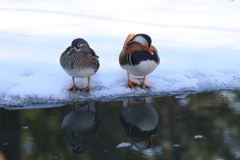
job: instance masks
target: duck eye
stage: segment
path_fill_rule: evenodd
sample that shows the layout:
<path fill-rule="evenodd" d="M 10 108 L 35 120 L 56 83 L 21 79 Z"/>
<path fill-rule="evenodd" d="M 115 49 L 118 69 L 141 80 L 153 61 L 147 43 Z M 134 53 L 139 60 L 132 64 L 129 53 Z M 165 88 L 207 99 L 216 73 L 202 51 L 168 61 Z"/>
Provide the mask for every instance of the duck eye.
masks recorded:
<path fill-rule="evenodd" d="M 81 45 L 81 43 L 78 43 L 77 46 L 80 47 Z"/>

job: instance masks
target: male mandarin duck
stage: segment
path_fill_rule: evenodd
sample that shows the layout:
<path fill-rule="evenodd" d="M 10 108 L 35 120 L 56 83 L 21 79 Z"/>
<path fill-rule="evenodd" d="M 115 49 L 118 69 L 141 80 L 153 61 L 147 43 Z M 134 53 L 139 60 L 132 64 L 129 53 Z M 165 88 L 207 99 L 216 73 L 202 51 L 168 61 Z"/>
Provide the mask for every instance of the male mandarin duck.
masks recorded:
<path fill-rule="evenodd" d="M 67 90 L 77 92 L 75 91 L 79 90 L 83 92 L 87 91 L 90 92 L 90 77 L 94 74 L 96 73 L 100 66 L 98 58 L 99 58 L 95 53 L 93 49 L 90 48 L 89 44 L 85 40 L 81 38 L 76 38 L 78 39 L 73 40 L 71 46 L 68 47 L 62 54 L 60 58 L 60 64 L 66 73 L 72 77 L 73 86 Z M 87 77 L 88 79 L 88 84 L 86 88 L 81 88 L 77 87 L 75 83 L 74 78 L 85 78 Z"/>
<path fill-rule="evenodd" d="M 125 100 L 123 103 L 123 108 L 121 109 L 120 116 L 120 122 L 123 128 L 126 132 L 128 137 L 133 141 L 134 146 L 141 150 L 144 150 L 152 147 L 153 144 L 152 139 L 153 136 L 157 131 L 159 127 L 159 117 L 157 112 L 154 107 L 147 103 L 144 97 L 144 101 L 140 103 L 136 101 L 132 100 Z"/>
<path fill-rule="evenodd" d="M 128 83 L 127 81 L 126 87 L 133 87 L 137 86 L 137 83 L 130 80 L 130 74 L 137 76 L 142 76 L 144 77 L 143 81 L 141 85 L 141 88 L 150 88 L 149 86 L 145 84 L 146 80 L 146 76 L 155 70 L 158 66 L 160 62 L 159 55 L 158 57 L 157 49 L 152 45 L 151 44 L 152 42 L 151 37 L 145 34 L 129 34 L 124 43 L 123 48 L 119 56 L 119 61 L 120 65 L 123 69 L 127 71 L 128 79 Z"/>

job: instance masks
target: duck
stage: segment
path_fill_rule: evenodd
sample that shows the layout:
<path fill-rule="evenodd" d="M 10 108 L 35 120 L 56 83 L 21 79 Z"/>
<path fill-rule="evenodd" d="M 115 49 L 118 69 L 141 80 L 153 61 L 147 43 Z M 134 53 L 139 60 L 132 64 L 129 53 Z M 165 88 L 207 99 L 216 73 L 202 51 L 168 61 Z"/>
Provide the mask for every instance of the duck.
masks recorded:
<path fill-rule="evenodd" d="M 128 78 L 127 82 L 126 87 L 135 87 L 139 84 L 130 80 L 130 74 L 137 76 L 143 76 L 143 80 L 141 84 L 140 85 L 142 89 L 149 88 L 151 87 L 147 85 L 146 84 L 146 76 L 153 72 L 158 66 L 160 62 L 160 59 L 157 50 L 152 44 L 152 40 L 150 36 L 146 34 L 141 33 L 139 34 L 130 33 L 127 37 L 124 43 L 122 50 L 119 55 L 119 63 L 122 69 L 126 70 L 127 72 L 127 78 Z"/>
<path fill-rule="evenodd" d="M 127 134 L 127 135 L 132 141 L 135 147 L 139 149 L 140 150 L 145 150 L 151 148 L 153 145 L 152 139 L 154 134 L 156 133 L 159 127 L 160 123 L 158 114 L 154 107 L 147 103 L 145 99 L 145 97 L 142 103 L 135 100 L 124 100 L 123 102 L 123 106 L 120 112 L 120 124 Z"/>
<path fill-rule="evenodd" d="M 99 58 L 94 51 L 89 45 L 87 41 L 82 38 L 77 38 L 72 41 L 71 46 L 70 46 L 61 54 L 60 59 L 60 64 L 63 69 L 68 75 L 72 77 L 72 80 L 73 86 L 67 90 L 75 92 L 79 90 L 82 92 L 90 92 L 90 80 L 91 76 L 97 72 L 100 66 L 100 64 L 98 58 Z M 85 88 L 80 88 L 76 86 L 74 78 L 87 78 L 88 82 L 87 87 Z"/>
<path fill-rule="evenodd" d="M 89 102 L 88 104 L 83 106 L 83 107 L 75 103 L 71 105 L 75 108 L 65 116 L 62 121 L 61 126 L 61 131 L 62 137 L 65 141 L 69 143 L 69 144 L 72 149 L 73 153 L 80 154 L 86 151 L 89 146 L 94 138 L 99 128 L 100 123 L 98 115 L 98 111 L 97 109 L 98 103 L 96 102 Z"/>

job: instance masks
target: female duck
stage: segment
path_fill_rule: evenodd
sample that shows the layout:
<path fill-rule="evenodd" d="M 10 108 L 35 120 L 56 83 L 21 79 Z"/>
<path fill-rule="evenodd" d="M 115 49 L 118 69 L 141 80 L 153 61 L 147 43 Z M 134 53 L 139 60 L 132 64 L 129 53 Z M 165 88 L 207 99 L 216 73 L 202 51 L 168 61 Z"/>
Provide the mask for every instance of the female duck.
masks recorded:
<path fill-rule="evenodd" d="M 150 88 L 149 86 L 145 84 L 146 78 L 146 76 L 152 72 L 158 67 L 160 60 L 157 51 L 155 47 L 151 45 L 152 40 L 151 39 L 148 35 L 144 34 L 129 34 L 125 41 L 123 48 L 119 56 L 119 62 L 121 67 L 127 71 L 128 79 L 128 83 L 127 81 L 126 87 L 134 87 L 138 84 L 137 83 L 130 80 L 130 74 L 137 76 L 142 76 L 144 77 L 143 81 L 141 85 L 141 88 Z"/>
<path fill-rule="evenodd" d="M 95 53 L 93 49 L 90 48 L 89 44 L 85 40 L 81 38 L 76 38 L 78 39 L 73 40 L 71 46 L 68 47 L 62 54 L 60 58 L 60 63 L 65 72 L 72 77 L 73 86 L 67 90 L 77 92 L 75 91 L 79 90 L 83 92 L 87 91 L 90 92 L 90 77 L 94 74 L 96 73 L 100 66 L 98 58 L 99 58 Z M 77 87 L 75 83 L 74 78 L 85 78 L 87 77 L 88 79 L 88 84 L 86 88 L 81 88 Z"/>

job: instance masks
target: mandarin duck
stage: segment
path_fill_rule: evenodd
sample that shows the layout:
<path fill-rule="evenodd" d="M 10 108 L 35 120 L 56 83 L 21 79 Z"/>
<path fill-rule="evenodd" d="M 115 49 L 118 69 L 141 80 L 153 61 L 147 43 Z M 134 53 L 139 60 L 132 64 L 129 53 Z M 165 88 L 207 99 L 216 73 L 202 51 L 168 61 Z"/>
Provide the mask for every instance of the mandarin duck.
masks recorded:
<path fill-rule="evenodd" d="M 63 139 L 69 143 L 72 148 L 72 152 L 79 154 L 84 152 L 88 147 L 89 146 L 98 130 L 100 124 L 99 121 L 97 107 L 97 103 L 93 102 L 92 102 L 87 105 L 78 109 L 72 111 L 65 116 L 61 124 L 61 131 Z"/>
<path fill-rule="evenodd" d="M 123 128 L 126 132 L 128 137 L 133 141 L 134 146 L 141 150 L 144 150 L 149 148 L 153 146 L 152 139 L 153 135 L 155 134 L 159 127 L 159 117 L 157 112 L 154 107 L 145 102 L 145 98 L 143 103 L 136 102 L 128 100 L 123 102 L 123 108 L 121 109 L 120 116 L 120 121 Z"/>
<path fill-rule="evenodd" d="M 61 66 L 68 75 L 72 77 L 72 80 L 73 86 L 67 90 L 75 92 L 79 90 L 83 92 L 87 91 L 90 92 L 90 77 L 94 74 L 96 73 L 100 66 L 98 58 L 99 58 L 95 53 L 93 49 L 90 48 L 89 44 L 85 40 L 81 38 L 76 38 L 78 39 L 73 40 L 71 46 L 68 47 L 61 55 L 60 60 L 60 64 Z M 86 88 L 81 88 L 77 87 L 75 83 L 74 78 L 86 78 L 86 76 L 88 80 L 88 84 Z"/>
<path fill-rule="evenodd" d="M 137 76 L 143 76 L 143 80 L 141 84 L 141 88 L 150 88 L 149 86 L 145 84 L 146 80 L 146 76 L 155 70 L 158 66 L 160 62 L 159 55 L 158 57 L 157 49 L 152 45 L 151 44 L 152 42 L 151 37 L 145 34 L 129 34 L 124 43 L 123 48 L 119 56 L 119 61 L 121 68 L 122 68 L 127 71 L 128 80 L 126 86 L 127 87 L 136 87 L 137 83 L 130 80 L 130 74 Z"/>

